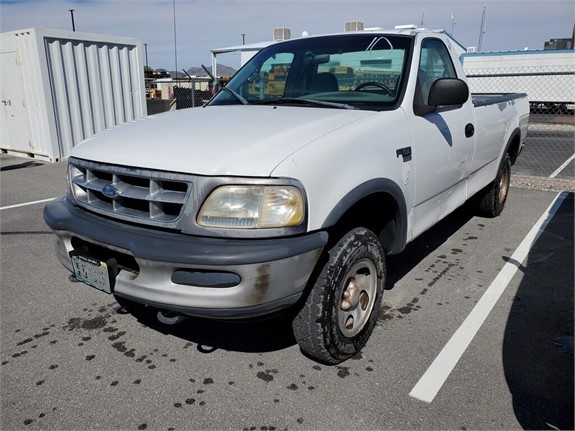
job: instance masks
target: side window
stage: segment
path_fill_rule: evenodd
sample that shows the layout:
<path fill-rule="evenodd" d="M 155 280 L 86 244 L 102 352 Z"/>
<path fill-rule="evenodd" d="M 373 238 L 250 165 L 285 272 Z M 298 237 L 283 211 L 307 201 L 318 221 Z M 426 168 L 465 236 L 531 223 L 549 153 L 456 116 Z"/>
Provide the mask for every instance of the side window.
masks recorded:
<path fill-rule="evenodd" d="M 437 39 L 425 39 L 422 44 L 417 83 L 415 105 L 427 105 L 430 88 L 434 81 L 440 78 L 450 77 L 457 78 L 457 76 L 449 52 L 441 40 Z"/>

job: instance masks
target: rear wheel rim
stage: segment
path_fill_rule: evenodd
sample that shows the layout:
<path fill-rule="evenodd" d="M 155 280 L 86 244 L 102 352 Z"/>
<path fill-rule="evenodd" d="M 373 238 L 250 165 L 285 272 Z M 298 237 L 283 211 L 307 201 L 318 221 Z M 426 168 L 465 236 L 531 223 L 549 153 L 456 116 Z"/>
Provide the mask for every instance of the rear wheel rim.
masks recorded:
<path fill-rule="evenodd" d="M 498 204 L 502 204 L 505 202 L 507 195 L 510 183 L 510 171 L 507 165 L 503 168 L 500 179 L 499 183 Z"/>
<path fill-rule="evenodd" d="M 345 337 L 350 338 L 358 335 L 368 322 L 372 313 L 376 298 L 378 281 L 376 265 L 370 259 L 364 258 L 355 263 L 347 273 L 345 277 L 345 282 L 341 297 L 338 306 L 338 323 L 339 329 Z"/>

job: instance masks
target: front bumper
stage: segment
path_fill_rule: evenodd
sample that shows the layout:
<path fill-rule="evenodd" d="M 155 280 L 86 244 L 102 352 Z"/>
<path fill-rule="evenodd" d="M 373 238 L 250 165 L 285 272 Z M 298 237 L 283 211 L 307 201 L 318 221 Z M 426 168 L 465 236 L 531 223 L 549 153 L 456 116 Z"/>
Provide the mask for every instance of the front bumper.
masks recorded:
<path fill-rule="evenodd" d="M 68 270 L 73 271 L 69 253 L 80 244 L 90 252 L 96 249 L 100 259 L 104 256 L 134 261 L 136 268 L 122 268 L 116 278 L 114 293 L 125 298 L 160 308 L 197 316 L 219 318 L 237 318 L 252 317 L 270 313 L 292 305 L 299 299 L 328 239 L 327 232 L 317 232 L 295 237 L 267 239 L 232 239 L 197 237 L 124 223 L 99 216 L 74 206 L 65 197 L 48 204 L 44 210 L 44 220 L 56 235 L 55 251 L 58 259 Z"/>

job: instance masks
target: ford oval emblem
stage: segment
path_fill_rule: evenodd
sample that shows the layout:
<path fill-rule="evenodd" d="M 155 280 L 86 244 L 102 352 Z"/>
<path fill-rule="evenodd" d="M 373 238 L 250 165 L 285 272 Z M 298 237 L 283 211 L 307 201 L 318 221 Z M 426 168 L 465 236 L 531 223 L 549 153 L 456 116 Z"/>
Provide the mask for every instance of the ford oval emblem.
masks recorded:
<path fill-rule="evenodd" d="M 103 187 L 102 190 L 103 195 L 109 198 L 114 198 L 118 196 L 119 194 L 119 192 L 117 188 L 112 185 L 107 185 Z"/>

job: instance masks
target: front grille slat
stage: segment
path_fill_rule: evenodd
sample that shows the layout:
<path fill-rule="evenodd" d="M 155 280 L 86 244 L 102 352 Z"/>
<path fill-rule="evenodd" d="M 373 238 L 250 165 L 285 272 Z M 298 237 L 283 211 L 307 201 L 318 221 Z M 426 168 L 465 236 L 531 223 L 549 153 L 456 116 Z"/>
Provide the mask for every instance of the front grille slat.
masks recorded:
<path fill-rule="evenodd" d="M 117 189 L 122 197 L 140 200 L 149 200 L 148 198 L 150 194 L 149 189 L 141 187 L 136 186 L 132 186 L 125 184 L 113 184 Z"/>
<path fill-rule="evenodd" d="M 169 203 L 180 204 L 184 203 L 186 195 L 185 193 L 176 192 L 168 191 L 162 191 L 157 193 L 150 197 L 150 201 L 165 203 Z"/>
<path fill-rule="evenodd" d="M 76 159 L 70 159 L 69 175 L 75 200 L 80 205 L 100 213 L 113 217 L 139 223 L 157 225 L 165 227 L 174 227 L 181 215 L 190 195 L 192 188 L 192 177 L 188 175 L 143 169 L 134 169 L 125 167 L 92 162 Z"/>
<path fill-rule="evenodd" d="M 103 187 L 113 183 L 110 181 L 98 179 L 87 180 L 84 178 L 74 178 L 73 183 L 84 189 L 87 189 L 95 191 L 101 191 Z"/>

